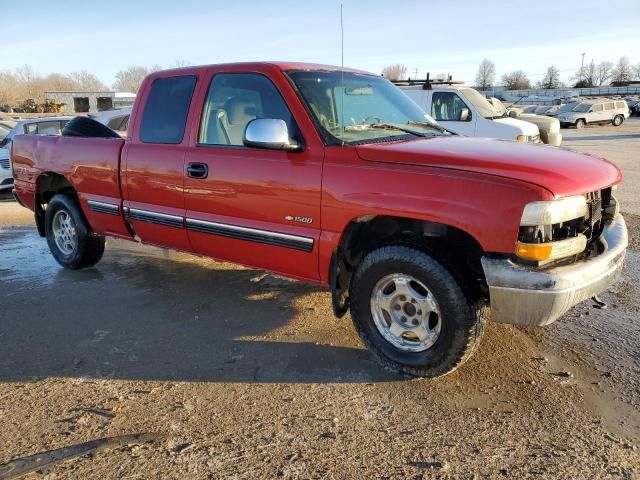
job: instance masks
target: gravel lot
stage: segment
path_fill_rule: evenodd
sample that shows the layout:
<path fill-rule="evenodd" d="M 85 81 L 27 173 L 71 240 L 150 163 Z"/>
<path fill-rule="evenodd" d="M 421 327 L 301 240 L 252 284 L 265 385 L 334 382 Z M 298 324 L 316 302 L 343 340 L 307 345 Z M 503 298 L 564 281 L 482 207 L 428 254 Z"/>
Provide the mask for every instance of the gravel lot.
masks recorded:
<path fill-rule="evenodd" d="M 410 380 L 383 372 L 363 349 L 347 317 L 337 321 L 331 314 L 327 291 L 232 265 L 112 239 L 98 268 L 76 273 L 60 269 L 35 231 L 30 214 L 11 201 L 0 202 L 0 426 L 0 478 L 10 478 L 23 469 L 40 468 L 25 478 L 381 478 L 640 478 L 640 193 L 640 121 L 632 119 L 619 128 L 593 127 L 581 131 L 563 130 L 566 147 L 605 156 L 622 167 L 627 181 L 618 191 L 633 239 L 623 282 L 604 295 L 606 310 L 586 301 L 550 327 L 530 330 L 490 323 L 478 352 L 464 367 L 439 380 Z M 55 454 L 47 451 L 84 444 Z"/>

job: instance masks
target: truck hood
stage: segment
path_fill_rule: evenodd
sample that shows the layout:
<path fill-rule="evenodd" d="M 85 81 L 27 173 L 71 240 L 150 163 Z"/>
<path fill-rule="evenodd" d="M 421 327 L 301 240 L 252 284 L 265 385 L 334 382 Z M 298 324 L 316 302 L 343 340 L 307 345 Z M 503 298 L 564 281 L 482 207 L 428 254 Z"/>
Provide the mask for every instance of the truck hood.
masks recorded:
<path fill-rule="evenodd" d="M 509 117 L 505 117 L 492 120 L 495 122 L 503 125 L 507 125 L 519 130 L 522 134 L 532 136 L 538 135 L 539 132 L 537 127 L 533 124 L 527 121 L 520 120 Z"/>
<path fill-rule="evenodd" d="M 362 159 L 369 161 L 453 169 L 510 178 L 544 187 L 557 197 L 585 193 L 601 189 L 620 182 L 622 178 L 620 170 L 609 161 L 563 148 L 535 144 L 457 136 L 444 136 L 396 142 L 360 145 L 355 148 Z"/>

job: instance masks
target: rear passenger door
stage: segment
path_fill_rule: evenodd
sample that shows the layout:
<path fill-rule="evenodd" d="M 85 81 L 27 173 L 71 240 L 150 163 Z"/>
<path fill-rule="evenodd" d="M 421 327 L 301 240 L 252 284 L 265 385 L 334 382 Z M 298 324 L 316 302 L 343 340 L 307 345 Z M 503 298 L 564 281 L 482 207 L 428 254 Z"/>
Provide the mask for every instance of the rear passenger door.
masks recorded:
<path fill-rule="evenodd" d="M 139 238 L 144 242 L 184 250 L 191 250 L 184 224 L 185 208 L 183 190 L 184 186 L 185 134 L 186 124 L 196 83 L 196 75 L 185 75 L 155 79 L 142 95 L 142 105 L 138 114 L 143 116 L 137 123 L 137 129 L 127 141 L 123 150 L 123 165 L 121 170 L 123 194 L 123 208 L 128 221 Z"/>
<path fill-rule="evenodd" d="M 320 232 L 320 196 L 323 149 L 304 147 L 303 151 L 288 151 L 245 147 L 243 143 L 244 130 L 250 121 L 257 118 L 272 118 L 285 120 L 291 137 L 304 145 L 304 141 L 295 119 L 278 89 L 268 76 L 252 72 L 217 73 L 213 76 L 205 100 L 196 144 L 187 152 L 185 171 L 185 190 L 186 224 L 190 242 L 197 253 L 307 279 L 318 279 L 318 244 Z"/>
<path fill-rule="evenodd" d="M 596 123 L 606 121 L 608 116 L 604 108 L 604 104 L 600 103 L 601 104 L 595 104 L 591 107 L 591 111 L 588 115 L 588 123 Z"/>

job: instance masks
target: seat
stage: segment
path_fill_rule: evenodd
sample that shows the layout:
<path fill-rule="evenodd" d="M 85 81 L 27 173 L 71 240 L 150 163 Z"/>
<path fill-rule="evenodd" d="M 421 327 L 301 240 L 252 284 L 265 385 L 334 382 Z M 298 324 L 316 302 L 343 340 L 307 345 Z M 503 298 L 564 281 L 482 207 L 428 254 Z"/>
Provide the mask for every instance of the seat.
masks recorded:
<path fill-rule="evenodd" d="M 224 106 L 226 113 L 227 131 L 230 143 L 233 145 L 243 145 L 243 137 L 246 126 L 253 119 L 257 118 L 256 111 L 256 105 L 252 102 L 238 97 L 229 99 Z"/>
<path fill-rule="evenodd" d="M 205 132 L 202 139 L 202 143 L 213 145 L 228 145 L 231 143 L 228 131 L 228 124 L 226 111 L 222 109 L 215 109 L 209 117 L 205 128 Z"/>

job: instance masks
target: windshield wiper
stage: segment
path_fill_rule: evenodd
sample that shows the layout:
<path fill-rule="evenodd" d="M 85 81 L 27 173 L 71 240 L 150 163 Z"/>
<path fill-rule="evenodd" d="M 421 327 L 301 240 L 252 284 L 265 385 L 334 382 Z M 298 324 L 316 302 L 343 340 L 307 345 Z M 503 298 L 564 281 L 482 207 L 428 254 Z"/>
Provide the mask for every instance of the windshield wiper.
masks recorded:
<path fill-rule="evenodd" d="M 376 123 L 374 124 L 369 124 L 368 126 L 369 128 L 378 129 L 396 130 L 411 134 L 415 136 L 426 137 L 427 135 L 417 132 L 414 130 L 410 129 L 400 126 L 388 123 Z"/>
<path fill-rule="evenodd" d="M 439 125 L 428 122 L 416 121 L 411 121 L 413 120 L 406 122 L 410 125 L 414 125 L 426 128 L 442 133 L 453 133 L 451 132 L 445 128 Z"/>

